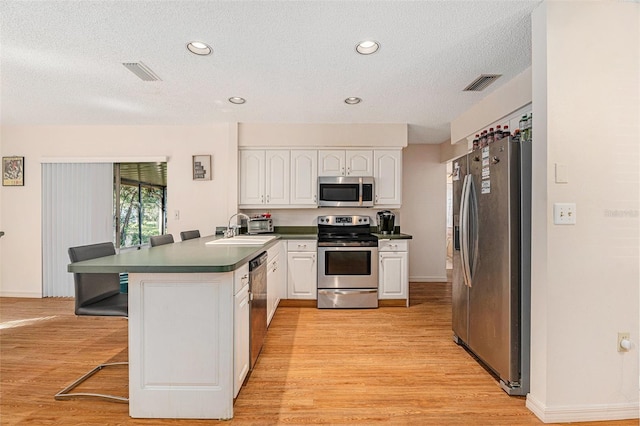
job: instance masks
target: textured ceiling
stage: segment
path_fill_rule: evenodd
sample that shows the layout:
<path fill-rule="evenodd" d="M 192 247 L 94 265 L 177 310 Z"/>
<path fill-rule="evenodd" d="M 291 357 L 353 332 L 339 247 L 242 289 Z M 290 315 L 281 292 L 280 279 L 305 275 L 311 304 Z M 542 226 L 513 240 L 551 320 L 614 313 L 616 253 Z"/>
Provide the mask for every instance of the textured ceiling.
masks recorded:
<path fill-rule="evenodd" d="M 528 67 L 531 61 L 530 13 L 541 1 L 78 1 L 5 1 L 0 2 L 0 59 L 1 85 L 0 122 L 4 125 L 107 125 L 206 124 L 220 122 L 333 123 L 409 123 L 409 143 L 439 143 L 449 139 L 449 123 L 472 105 Z M 121 64 L 141 61 L 154 71 L 162 81 L 143 82 Z M 481 74 L 504 75 L 482 92 L 462 92 L 463 88 Z M 213 48 L 213 54 L 204 58 L 189 53 L 184 45 L 191 40 L 207 41 Z M 356 42 L 375 38 L 382 46 L 375 55 L 363 56 L 355 52 Z M 233 105 L 226 100 L 233 95 L 247 98 L 245 105 Z M 351 106 L 343 102 L 349 96 L 362 97 L 363 103 Z"/>

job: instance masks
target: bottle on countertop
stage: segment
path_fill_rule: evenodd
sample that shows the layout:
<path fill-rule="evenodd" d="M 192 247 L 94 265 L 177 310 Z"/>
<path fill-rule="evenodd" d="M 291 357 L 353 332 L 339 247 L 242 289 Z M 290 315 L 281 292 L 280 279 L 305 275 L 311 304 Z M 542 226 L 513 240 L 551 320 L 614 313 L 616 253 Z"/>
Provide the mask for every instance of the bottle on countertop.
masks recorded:
<path fill-rule="evenodd" d="M 519 122 L 520 138 L 521 141 L 525 141 L 526 139 L 526 135 L 525 131 L 527 122 L 527 115 L 523 115 L 520 120 Z"/>
<path fill-rule="evenodd" d="M 503 132 L 503 137 L 507 137 L 511 136 L 510 133 L 508 126 L 509 125 L 504 125 Z"/>
<path fill-rule="evenodd" d="M 521 139 L 521 134 L 520 129 L 516 129 L 513 134 L 513 141 L 515 142 L 519 142 Z"/>
<path fill-rule="evenodd" d="M 494 128 L 491 127 L 487 135 L 487 144 L 490 144 L 494 142 Z"/>
<path fill-rule="evenodd" d="M 488 131 L 484 130 L 481 132 L 480 143 L 480 148 L 486 147 L 487 145 L 487 132 Z"/>
<path fill-rule="evenodd" d="M 473 140 L 473 148 L 471 149 L 475 150 L 479 149 L 480 145 L 480 138 L 479 134 L 476 134 L 474 139 Z"/>
<path fill-rule="evenodd" d="M 494 134 L 494 140 L 496 140 L 496 141 L 502 138 L 503 136 L 503 132 L 501 126 L 502 125 L 497 125 Z"/>

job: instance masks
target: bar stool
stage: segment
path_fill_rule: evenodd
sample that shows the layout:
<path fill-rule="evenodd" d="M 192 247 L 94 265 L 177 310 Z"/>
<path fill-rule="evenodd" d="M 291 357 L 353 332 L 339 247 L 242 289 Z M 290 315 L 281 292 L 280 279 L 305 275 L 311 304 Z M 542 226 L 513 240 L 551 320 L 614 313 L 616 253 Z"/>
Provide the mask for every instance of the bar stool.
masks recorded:
<path fill-rule="evenodd" d="M 75 299 L 75 314 L 79 316 L 112 316 L 128 318 L 128 294 L 120 293 L 120 278 L 119 273 L 74 273 Z M 95 397 L 128 404 L 129 398 L 105 394 L 89 393 L 71 393 L 69 392 L 102 369 L 111 366 L 128 365 L 128 362 L 101 363 L 55 395 L 55 400 L 64 400 L 76 397 Z M 71 262 L 77 262 L 116 254 L 113 242 L 95 244 L 69 248 L 68 252 Z"/>
<path fill-rule="evenodd" d="M 191 230 L 187 231 L 184 231 L 180 232 L 180 236 L 182 241 L 198 238 L 201 236 L 199 230 Z"/>
<path fill-rule="evenodd" d="M 174 243 L 174 239 L 172 234 L 166 234 L 162 235 L 150 236 L 150 243 L 151 247 L 168 244 Z"/>

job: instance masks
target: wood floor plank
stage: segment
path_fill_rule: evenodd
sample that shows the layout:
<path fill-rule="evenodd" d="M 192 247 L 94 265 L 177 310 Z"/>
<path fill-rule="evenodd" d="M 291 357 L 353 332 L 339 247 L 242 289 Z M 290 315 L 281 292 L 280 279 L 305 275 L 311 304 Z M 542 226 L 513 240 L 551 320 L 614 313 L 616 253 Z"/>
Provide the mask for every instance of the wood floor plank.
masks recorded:
<path fill-rule="evenodd" d="M 52 395 L 99 363 L 127 360 L 127 321 L 122 319 L 74 317 L 72 299 L 0 299 L 0 419 L 1 425 L 279 425 L 331 424 L 336 425 L 538 425 L 542 424 L 525 406 L 524 397 L 509 397 L 499 387 L 495 379 L 464 350 L 452 342 L 451 325 L 450 285 L 445 283 L 411 284 L 411 307 L 384 307 L 374 310 L 319 310 L 312 307 L 281 306 L 274 316 L 258 363 L 235 403 L 235 418 L 230 421 L 158 419 L 130 419 L 127 404 L 83 399 L 56 402 Z M 128 392 L 127 369 L 102 370 L 78 389 L 103 392 L 126 396 Z M 586 425 L 637 426 L 638 420 L 582 423 Z"/>

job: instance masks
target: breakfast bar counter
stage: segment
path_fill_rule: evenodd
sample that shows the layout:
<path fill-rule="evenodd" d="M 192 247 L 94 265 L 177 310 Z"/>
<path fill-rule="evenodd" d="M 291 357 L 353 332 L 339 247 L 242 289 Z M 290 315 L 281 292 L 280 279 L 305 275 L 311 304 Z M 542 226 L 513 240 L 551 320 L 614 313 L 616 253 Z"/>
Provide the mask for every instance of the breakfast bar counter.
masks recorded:
<path fill-rule="evenodd" d="M 248 311 L 236 307 L 241 296 L 248 301 L 248 262 L 278 241 L 277 237 L 265 244 L 251 245 L 232 245 L 225 241 L 220 244 L 211 244 L 217 237 L 205 237 L 139 250 L 124 251 L 119 254 L 70 264 L 68 268 L 70 272 L 105 273 L 127 272 L 129 276 L 128 342 L 129 368 L 129 416 L 136 418 L 172 418 L 229 419 L 233 417 L 234 380 L 238 374 L 246 374 L 247 369 L 238 373 L 237 349 L 238 339 L 245 339 L 248 348 L 248 333 L 238 335 L 238 326 L 248 328 Z"/>
<path fill-rule="evenodd" d="M 73 263 L 68 266 L 68 272 L 115 273 L 198 273 L 209 272 L 216 273 L 233 271 L 273 244 L 277 242 L 278 237 L 264 245 L 216 245 L 206 244 L 216 240 L 220 240 L 221 236 L 209 236 L 170 244 L 137 250 L 129 250 L 121 251 L 118 255 L 99 258 Z"/>

